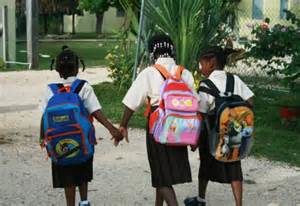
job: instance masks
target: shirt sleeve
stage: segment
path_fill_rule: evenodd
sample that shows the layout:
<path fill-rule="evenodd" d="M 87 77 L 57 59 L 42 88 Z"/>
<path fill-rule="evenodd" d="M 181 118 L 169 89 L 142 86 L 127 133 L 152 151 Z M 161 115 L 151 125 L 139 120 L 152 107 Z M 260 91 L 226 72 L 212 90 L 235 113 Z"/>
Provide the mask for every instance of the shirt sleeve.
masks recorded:
<path fill-rule="evenodd" d="M 141 72 L 131 86 L 123 99 L 122 103 L 129 108 L 134 111 L 136 111 L 140 108 L 139 107 L 143 105 L 147 99 L 148 95 L 149 92 L 151 87 L 148 76 L 149 72 L 149 68 L 147 68 Z"/>
<path fill-rule="evenodd" d="M 198 93 L 199 97 L 199 111 L 202 113 L 207 113 L 214 108 L 214 97 L 204 92 L 199 91 L 201 92 Z M 199 85 L 202 86 L 206 87 L 206 85 L 202 83 Z"/>
<path fill-rule="evenodd" d="M 188 86 L 194 90 L 195 86 L 194 85 L 194 78 L 191 72 L 186 69 L 185 69 L 182 74 L 182 78 L 184 82 L 187 82 L 185 83 L 189 85 Z"/>
<path fill-rule="evenodd" d="M 247 100 L 254 96 L 254 94 L 246 84 L 237 76 L 235 76 L 235 79 L 237 84 L 235 88 L 237 90 L 234 92 L 243 98 L 243 100 Z"/>
<path fill-rule="evenodd" d="M 41 102 L 40 109 L 43 113 L 44 112 L 47 106 L 48 102 L 53 95 L 53 94 L 50 88 L 48 87 L 50 86 L 47 86 L 44 93 L 44 96 Z"/>
<path fill-rule="evenodd" d="M 101 109 L 102 108 L 99 101 L 98 100 L 97 96 L 96 96 L 94 91 L 92 87 L 89 83 L 85 83 L 85 84 L 79 94 L 80 98 L 81 97 L 85 107 L 88 111 L 91 114 L 96 111 Z"/>

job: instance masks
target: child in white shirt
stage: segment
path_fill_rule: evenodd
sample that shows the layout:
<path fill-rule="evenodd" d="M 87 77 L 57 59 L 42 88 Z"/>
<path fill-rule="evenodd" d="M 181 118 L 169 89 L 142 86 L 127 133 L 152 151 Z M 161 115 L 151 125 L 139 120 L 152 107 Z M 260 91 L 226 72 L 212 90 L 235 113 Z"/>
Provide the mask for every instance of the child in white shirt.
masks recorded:
<path fill-rule="evenodd" d="M 199 149 L 201 163 L 198 176 L 199 182 L 199 197 L 189 198 L 185 199 L 185 205 L 190 206 L 194 205 L 201 206 L 206 206 L 205 198 L 206 190 L 209 181 L 231 184 L 232 190 L 235 198 L 236 206 L 242 206 L 242 185 L 243 177 L 241 165 L 241 161 L 226 163 L 218 161 L 210 154 L 208 140 L 208 132 L 206 126 L 201 134 Z M 207 49 L 203 51 L 200 57 L 199 68 L 202 74 L 211 81 L 216 86 L 219 91 L 224 93 L 226 89 L 227 76 L 224 70 L 228 56 L 236 50 L 230 49 L 223 49 L 220 47 L 216 46 Z M 248 101 L 251 106 L 253 103 L 251 98 L 255 95 L 249 88 L 238 76 L 234 75 L 234 85 L 233 94 L 241 97 L 244 101 Z M 215 97 L 200 90 L 199 94 L 200 104 L 200 111 L 205 118 L 209 118 L 207 114 L 215 108 Z M 199 86 L 210 87 L 202 82 Z M 209 122 L 214 122 L 213 120 L 209 119 Z"/>
<path fill-rule="evenodd" d="M 90 204 L 87 200 L 88 184 L 93 178 L 93 157 L 85 162 L 80 164 L 64 166 L 56 164 L 52 161 L 52 170 L 53 188 L 64 188 L 67 206 L 75 206 L 75 196 L 76 188 L 78 185 L 81 199 L 80 206 L 89 206 Z M 114 127 L 105 117 L 101 110 L 102 108 L 95 94 L 93 89 L 89 83 L 83 80 L 79 93 L 78 94 L 91 117 L 95 119 L 106 127 L 116 141 L 122 139 L 122 135 L 117 128 Z M 77 78 L 77 76 L 79 69 L 79 62 L 83 62 L 77 55 L 66 46 L 63 46 L 63 51 L 56 57 L 56 70 L 62 79 L 58 83 L 62 88 L 67 90 Z M 44 101 L 43 110 L 46 108 L 49 101 L 54 95 L 51 89 L 48 86 L 47 89 Z M 41 141 L 44 137 L 44 134 L 42 120 L 41 127 Z"/>

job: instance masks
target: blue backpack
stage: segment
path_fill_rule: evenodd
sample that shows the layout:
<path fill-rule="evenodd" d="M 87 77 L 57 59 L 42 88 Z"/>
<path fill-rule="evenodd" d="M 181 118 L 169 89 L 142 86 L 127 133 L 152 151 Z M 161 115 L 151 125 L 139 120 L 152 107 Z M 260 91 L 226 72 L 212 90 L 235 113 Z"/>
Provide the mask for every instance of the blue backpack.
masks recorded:
<path fill-rule="evenodd" d="M 92 123 L 89 118 L 89 114 L 82 101 L 79 95 L 79 93 L 86 81 L 77 79 L 72 84 L 70 87 L 66 87 L 62 84 L 48 84 L 49 88 L 52 90 L 53 94 L 48 103 L 43 116 L 44 145 L 45 145 L 49 156 L 55 164 L 62 165 L 74 165 L 83 163 L 90 159 L 94 155 L 95 135 L 95 131 Z"/>

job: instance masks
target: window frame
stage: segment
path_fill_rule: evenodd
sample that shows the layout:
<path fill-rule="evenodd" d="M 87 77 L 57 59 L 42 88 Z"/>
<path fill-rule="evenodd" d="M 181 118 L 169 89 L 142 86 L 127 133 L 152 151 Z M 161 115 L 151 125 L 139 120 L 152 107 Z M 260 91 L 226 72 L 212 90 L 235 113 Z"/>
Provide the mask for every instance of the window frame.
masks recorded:
<path fill-rule="evenodd" d="M 264 7 L 265 3 L 264 0 L 253 0 L 252 3 L 252 19 L 260 20 L 264 19 Z"/>

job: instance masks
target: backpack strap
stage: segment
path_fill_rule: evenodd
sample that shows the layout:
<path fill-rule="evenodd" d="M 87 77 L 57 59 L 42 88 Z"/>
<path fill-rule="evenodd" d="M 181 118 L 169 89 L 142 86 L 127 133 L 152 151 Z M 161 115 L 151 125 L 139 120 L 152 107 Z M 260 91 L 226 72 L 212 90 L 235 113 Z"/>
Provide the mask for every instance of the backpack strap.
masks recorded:
<path fill-rule="evenodd" d="M 215 97 L 220 97 L 220 92 L 219 90 L 213 82 L 209 79 L 204 79 L 206 80 L 202 80 L 201 83 L 203 83 L 208 87 L 202 86 L 200 86 L 198 90 L 198 94 L 200 92 L 203 92 L 211 95 Z"/>
<path fill-rule="evenodd" d="M 165 80 L 171 78 L 178 80 L 181 80 L 181 76 L 183 71 L 184 71 L 185 68 L 184 67 L 180 65 L 178 66 L 174 76 L 171 75 L 165 67 L 159 64 L 154 64 L 156 65 L 153 65 L 161 74 L 164 79 Z"/>
<path fill-rule="evenodd" d="M 229 73 L 226 73 L 227 78 L 226 83 L 226 87 L 225 94 L 231 96 L 234 92 L 234 85 L 235 81 L 234 83 L 234 78 L 233 74 Z"/>
<path fill-rule="evenodd" d="M 61 83 L 52 83 L 54 84 L 50 84 L 48 85 L 51 90 L 53 94 L 55 94 L 59 93 L 62 88 L 64 88 L 64 85 Z"/>
<path fill-rule="evenodd" d="M 72 84 L 71 87 L 71 92 L 78 94 L 79 94 L 81 90 L 86 82 L 85 80 L 76 79 Z"/>
<path fill-rule="evenodd" d="M 213 96 L 214 97 L 220 97 L 220 94 L 216 91 L 210 88 L 202 86 L 200 86 L 198 90 L 198 94 L 199 92 L 203 92 Z"/>
<path fill-rule="evenodd" d="M 185 68 L 183 66 L 179 65 L 177 68 L 175 75 L 176 80 L 180 80 L 181 78 L 182 72 L 183 72 Z"/>
<path fill-rule="evenodd" d="M 214 83 L 209 79 L 204 79 L 206 80 L 202 80 L 201 83 L 203 83 L 207 85 L 208 87 L 209 88 L 213 90 L 218 93 L 220 93 L 219 89 L 218 89 Z"/>
<path fill-rule="evenodd" d="M 171 75 L 164 66 L 163 66 L 159 64 L 154 64 L 156 65 L 153 65 L 161 74 L 164 79 L 165 80 L 171 77 Z"/>

